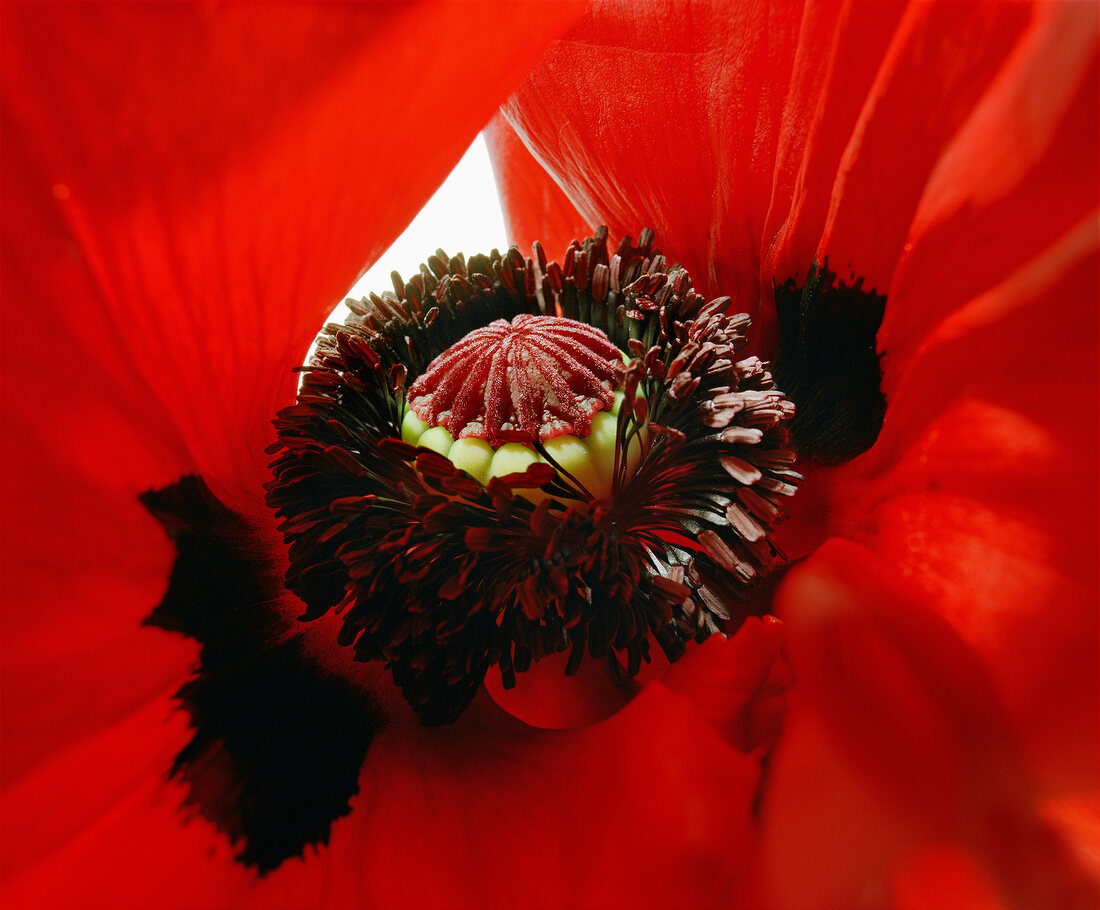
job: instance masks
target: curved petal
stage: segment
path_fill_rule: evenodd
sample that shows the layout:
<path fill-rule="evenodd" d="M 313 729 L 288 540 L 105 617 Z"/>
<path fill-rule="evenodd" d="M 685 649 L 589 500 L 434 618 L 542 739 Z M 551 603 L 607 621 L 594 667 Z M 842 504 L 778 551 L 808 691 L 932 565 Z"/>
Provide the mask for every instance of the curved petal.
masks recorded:
<path fill-rule="evenodd" d="M 522 726 L 482 699 L 452 728 L 428 728 L 400 720 L 378 738 L 364 769 L 354 812 L 334 825 L 330 846 L 324 853 L 289 862 L 261 880 L 230 861 L 228 847 L 197 818 L 181 826 L 176 787 L 153 782 L 158 761 L 185 732 L 170 724 L 160 735 L 149 735 L 149 717 L 114 776 L 132 775 L 126 797 L 92 829 L 61 840 L 5 892 L 12 905 L 149 907 L 308 906 L 451 907 L 725 907 L 751 864 L 754 840 L 749 811 L 759 776 L 756 762 L 728 746 L 685 698 L 656 683 L 611 720 L 579 731 L 545 732 Z M 65 769 L 105 767 L 127 741 L 120 737 L 82 746 Z"/>
<path fill-rule="evenodd" d="M 1031 783 L 994 690 L 977 659 L 951 627 L 906 592 L 904 583 L 869 552 L 848 542 L 832 541 L 790 575 L 778 591 L 778 611 L 788 619 L 790 659 L 799 684 L 791 698 L 791 721 L 777 753 L 764 804 L 765 865 L 777 904 L 790 907 L 887 906 L 892 892 L 911 890 L 905 881 L 936 847 L 967 853 L 980 868 L 958 886 L 981 894 L 983 880 L 993 885 L 1009 905 L 1087 907 L 1100 896 L 1100 884 L 1083 869 L 1064 840 L 1037 812 Z"/>
<path fill-rule="evenodd" d="M 916 215 L 931 193 L 962 203 L 951 187 L 967 186 L 989 197 L 999 182 L 1015 179 L 1030 155 L 1050 142 L 1062 107 L 1058 95 L 1079 83 L 1094 34 L 1093 12 L 1078 5 L 978 3 L 965 5 L 817 3 L 786 6 L 781 14 L 753 4 L 707 15 L 673 2 L 647 3 L 637 12 L 606 1 L 562 39 L 502 109 L 522 139 L 591 224 L 606 223 L 616 235 L 651 224 L 666 252 L 686 265 L 706 294 L 729 293 L 750 314 L 765 304 L 757 320 L 764 351 L 774 345 L 769 283 L 805 274 L 813 259 L 829 258 L 843 278 L 851 272 L 882 292 L 889 288 Z M 1064 159 L 1092 166 L 1090 135 L 1079 133 L 1056 143 Z M 1065 180 L 1055 195 L 1087 200 L 1086 184 Z M 968 248 L 951 239 L 952 256 L 966 257 Z M 1032 196 L 1054 215 L 1061 209 L 1036 193 Z M 648 78 L 653 66 L 663 74 L 659 84 Z M 505 188 L 506 204 L 513 205 L 514 190 Z M 1020 143 L 994 137 L 1025 135 Z"/>
<path fill-rule="evenodd" d="M 832 189 L 837 170 L 885 54 L 906 9 L 905 3 L 843 3 L 806 3 L 790 89 L 785 104 L 768 215 L 762 243 L 761 282 L 765 287 L 773 281 L 804 274 L 815 254 L 832 200 Z"/>
<path fill-rule="evenodd" d="M 167 409 L 203 475 L 222 495 L 261 474 L 271 415 L 295 388 L 288 368 L 300 361 L 324 316 L 427 198 L 509 88 L 578 9 L 575 4 L 426 3 L 314 7 L 286 4 L 261 10 L 247 5 L 132 7 L 90 4 L 75 7 L 23 6 L 5 10 L 5 198 L 22 210 L 52 210 L 53 218 L 29 231 L 7 218 L 6 255 L 20 279 L 12 305 L 16 336 L 26 337 L 43 305 L 73 313 L 93 309 L 108 316 L 95 332 L 75 329 L 73 342 L 92 347 L 107 366 L 120 355 L 125 376 L 136 376 L 156 404 Z M 468 104 L 445 104 L 438 92 L 461 76 Z M 57 269 L 80 276 L 80 287 L 55 279 Z M 431 135 L 419 137 L 426 110 L 431 112 Z"/>
<path fill-rule="evenodd" d="M 756 3 L 710 12 L 672 2 L 647 3 L 626 18 L 619 4 L 602 3 L 560 42 L 502 109 L 521 137 L 590 223 L 607 223 L 615 235 L 653 226 L 667 254 L 685 264 L 708 296 L 726 292 L 751 314 L 764 302 L 760 320 L 766 350 L 774 343 L 769 284 L 805 274 L 814 258 L 832 257 L 834 268 L 847 276 L 849 267 L 882 292 L 887 288 L 930 172 L 1037 12 L 995 3 L 965 5 L 812 3 L 775 8 Z"/>
<path fill-rule="evenodd" d="M 534 159 L 505 118 L 498 112 L 484 130 L 505 217 L 510 242 L 528 252 L 536 240 L 555 256 L 567 248 L 570 242 L 590 235 L 592 230 L 542 166 Z"/>
<path fill-rule="evenodd" d="M 768 208 L 783 102 L 790 79 L 802 12 L 797 4 L 742 3 L 729 7 L 653 1 L 635 4 L 599 3 L 545 58 L 501 109 L 538 161 L 548 168 L 587 223 L 608 225 L 613 236 L 634 235 L 645 225 L 655 229 L 664 253 L 687 268 L 704 295 L 731 294 L 750 314 L 758 308 L 760 238 Z"/>
<path fill-rule="evenodd" d="M 867 286 L 883 291 L 888 288 L 912 217 L 933 168 L 1020 38 L 1034 10 L 1026 5 L 1013 6 L 995 2 L 959 5 L 915 3 L 908 5 L 887 48 L 840 161 L 831 193 L 831 205 L 819 246 L 817 260 L 829 257 L 835 268 L 864 278 Z"/>
<path fill-rule="evenodd" d="M 880 340 L 889 408 L 881 436 L 868 454 L 836 472 L 822 472 L 808 482 L 826 491 L 815 504 L 824 532 L 854 537 L 896 566 L 981 656 L 1028 750 L 1033 767 L 1050 787 L 1095 785 L 1097 634 L 1096 428 L 1097 352 L 1098 243 L 1096 9 L 1045 4 L 1036 10 L 1008 59 L 944 152 L 929 177 L 893 280 Z"/>
<path fill-rule="evenodd" d="M 931 606 L 951 621 L 986 663 L 1043 778 L 1055 787 L 1095 784 L 1097 741 L 1097 568 L 1097 432 L 1090 418 L 1097 398 L 1097 220 L 1089 218 L 1049 250 L 946 320 L 914 356 L 898 382 L 881 438 L 874 449 L 830 478 L 829 527 L 863 542 L 899 569 Z M 1025 363 L 1050 363 L 1052 369 L 1021 370 Z M 1021 360 L 1006 353 L 1027 351 Z"/>
<path fill-rule="evenodd" d="M 999 284 L 1005 276 L 1053 246 L 1096 210 L 1100 189 L 1095 163 L 1100 152 L 1098 133 L 1098 10 L 1092 5 L 1041 4 L 998 74 L 929 174 L 890 292 L 890 301 L 880 335 L 880 349 L 885 351 L 886 392 L 889 396 L 908 357 L 950 315 Z"/>

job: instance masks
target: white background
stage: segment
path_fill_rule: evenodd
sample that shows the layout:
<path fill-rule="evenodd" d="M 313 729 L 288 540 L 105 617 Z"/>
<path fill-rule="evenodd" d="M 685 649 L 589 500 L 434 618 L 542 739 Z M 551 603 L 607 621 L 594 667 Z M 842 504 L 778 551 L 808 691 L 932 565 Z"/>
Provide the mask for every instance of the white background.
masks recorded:
<path fill-rule="evenodd" d="M 495 247 L 503 252 L 507 247 L 506 231 L 485 143 L 480 134 L 449 176 L 408 227 L 370 270 L 351 288 L 346 296 L 357 298 L 393 289 L 389 273 L 396 270 L 406 279 L 419 271 L 419 264 L 441 247 L 449 256 L 461 251 L 466 254 L 487 253 Z M 332 320 L 342 322 L 346 312 L 342 305 L 333 312 Z"/>

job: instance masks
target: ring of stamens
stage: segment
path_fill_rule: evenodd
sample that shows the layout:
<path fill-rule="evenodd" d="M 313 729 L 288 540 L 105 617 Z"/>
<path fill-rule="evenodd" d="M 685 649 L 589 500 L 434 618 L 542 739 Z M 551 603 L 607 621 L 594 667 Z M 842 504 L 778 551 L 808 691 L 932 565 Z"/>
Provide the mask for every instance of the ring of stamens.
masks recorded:
<path fill-rule="evenodd" d="M 529 260 L 514 250 L 488 257 L 434 256 L 408 284 L 395 277 L 394 292 L 354 303 L 346 326 L 327 325 L 306 372 L 296 405 L 279 413 L 268 501 L 277 511 L 291 552 L 286 584 L 307 603 L 306 620 L 336 608 L 342 616 L 341 643 L 353 647 L 358 660 L 383 660 L 424 723 L 450 723 L 464 710 L 490 667 L 498 667 L 506 686 L 542 655 L 569 651 L 568 673 L 586 658 L 605 661 L 613 674 L 632 675 L 649 656 L 650 640 L 675 660 L 690 640 L 734 631 L 748 613 L 748 591 L 782 556 L 768 536 L 798 482 L 785 426 L 794 411 L 759 359 L 742 357 L 749 317 L 731 313 L 728 297 L 707 302 L 692 289 L 690 278 L 653 251 L 651 231 L 609 254 L 603 232 L 569 247 L 562 263 L 548 262 L 538 244 Z M 435 357 L 475 331 L 520 317 L 576 320 L 608 338 L 615 356 L 628 355 L 614 430 L 617 453 L 640 450 L 633 470 L 617 455 L 610 498 L 595 500 L 546 462 L 481 482 L 436 453 L 401 441 L 401 426 L 410 405 L 435 419 L 473 412 L 461 382 L 438 401 L 417 402 L 415 392 Z M 536 451 L 546 450 L 541 416 L 515 412 L 518 425 L 534 430 Z M 577 428 L 587 406 L 554 417 Z M 584 398 L 607 400 L 600 378 L 600 392 L 585 387 Z M 533 489 L 545 494 L 537 504 L 519 494 Z"/>

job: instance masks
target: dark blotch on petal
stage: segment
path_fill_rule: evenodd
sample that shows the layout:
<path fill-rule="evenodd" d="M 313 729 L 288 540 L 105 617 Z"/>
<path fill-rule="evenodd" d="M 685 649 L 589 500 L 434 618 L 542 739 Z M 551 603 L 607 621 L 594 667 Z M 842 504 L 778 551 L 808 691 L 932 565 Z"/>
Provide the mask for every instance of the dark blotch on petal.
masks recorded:
<path fill-rule="evenodd" d="M 831 464 L 843 463 L 869 449 L 877 438 L 885 416 L 886 402 L 881 390 L 882 373 L 876 348 L 876 335 L 883 319 L 886 297 L 863 288 L 861 278 L 848 285 L 826 267 L 812 266 L 802 287 L 793 278 L 775 289 L 779 334 L 779 351 L 774 368 L 776 382 L 798 408 L 791 424 L 792 443 L 800 458 Z"/>
<path fill-rule="evenodd" d="M 235 842 L 245 842 L 238 859 L 265 874 L 290 856 L 302 855 L 307 845 L 327 844 L 331 822 L 349 811 L 349 798 L 357 792 L 359 771 L 377 725 L 376 714 L 362 692 L 340 678 L 325 675 L 303 652 L 300 638 L 292 636 L 291 623 L 275 609 L 283 590 L 278 568 L 245 520 L 218 501 L 200 478 L 190 476 L 165 489 L 144 493 L 140 498 L 177 546 L 178 555 L 165 596 L 146 624 L 192 636 L 202 644 L 199 670 L 177 695 L 190 716 L 195 735 L 177 757 L 171 773 L 188 786 L 187 802 Z"/>
<path fill-rule="evenodd" d="M 146 620 L 146 624 L 189 636 L 203 644 L 203 659 L 224 662 L 255 650 L 257 633 L 270 638 L 288 630 L 290 623 L 280 617 L 272 604 L 284 591 L 277 571 L 265 554 L 262 542 L 243 518 L 221 504 L 200 477 L 190 475 L 163 489 L 143 493 L 138 499 L 161 524 L 176 547 L 177 556 L 163 600 Z"/>

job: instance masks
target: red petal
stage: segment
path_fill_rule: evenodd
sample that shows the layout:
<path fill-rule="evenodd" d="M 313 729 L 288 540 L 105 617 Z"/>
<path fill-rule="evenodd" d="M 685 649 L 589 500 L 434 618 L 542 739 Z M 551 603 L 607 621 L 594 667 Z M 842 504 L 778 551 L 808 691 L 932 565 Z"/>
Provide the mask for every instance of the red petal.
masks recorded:
<path fill-rule="evenodd" d="M 59 325 L 50 340 L 61 349 L 78 344 L 94 349 L 102 370 L 148 387 L 149 405 L 166 407 L 207 479 L 220 491 L 261 475 L 270 417 L 294 392 L 290 368 L 300 361 L 325 315 L 424 202 L 492 111 L 497 100 L 577 12 L 576 4 L 418 4 L 337 6 L 27 6 L 5 11 L 5 268 L 17 277 L 15 337 L 32 338 L 43 311 L 80 322 L 92 310 L 92 329 Z M 39 359 L 22 343 L 10 368 L 21 372 Z M 439 94 L 460 81 L 465 102 L 451 103 Z M 59 414 L 62 401 L 48 396 L 39 406 Z"/>
<path fill-rule="evenodd" d="M 292 373 L 324 315 L 429 194 L 527 64 L 576 13 L 576 4 L 418 4 L 312 7 L 297 5 L 5 6 L 3 37 L 4 698 L 4 784 L 72 795 L 36 806 L 35 833 L 18 838 L 18 849 L 67 837 L 111 803 L 71 790 L 114 760 L 106 746 L 91 763 L 68 760 L 103 731 L 133 723 L 134 712 L 184 679 L 195 657 L 193 644 L 140 625 L 162 594 L 172 560 L 171 545 L 136 496 L 198 468 L 237 506 L 258 507 L 270 416 L 295 388 Z M 461 73 L 465 103 L 440 103 L 438 86 L 454 84 Z M 131 836 L 158 850 L 164 831 L 135 829 Z M 173 750 L 163 750 L 158 774 L 168 771 Z"/>
<path fill-rule="evenodd" d="M 806 5 L 789 93 L 784 111 L 767 225 L 764 235 L 761 280 L 765 287 L 773 280 L 804 275 L 814 257 L 832 200 L 832 189 L 837 169 L 885 53 L 907 6 L 896 3 L 811 3 Z"/>
<path fill-rule="evenodd" d="M 779 609 L 787 620 L 792 668 L 799 683 L 791 702 L 791 721 L 776 758 L 765 804 L 765 837 L 772 888 L 781 907 L 856 906 L 861 896 L 879 894 L 881 903 L 900 863 L 914 861 L 915 851 L 936 844 L 954 844 L 970 850 L 1000 889 L 1021 906 L 1084 906 L 1099 893 L 1057 835 L 1036 815 L 1031 786 L 995 694 L 978 662 L 948 625 L 906 594 L 899 580 L 867 551 L 840 541 L 828 544 L 786 580 L 779 591 Z"/>
<path fill-rule="evenodd" d="M 195 908 L 228 906 L 533 907 L 693 907 L 726 905 L 751 868 L 753 839 L 750 807 L 758 777 L 757 763 L 728 747 L 684 698 L 655 683 L 612 720 L 580 731 L 550 733 L 522 727 L 483 702 L 450 729 L 397 724 L 379 736 L 372 747 L 352 814 L 334 825 L 330 848 L 301 862 L 291 861 L 262 880 L 228 860 L 229 848 L 199 818 L 182 827 L 175 807 L 179 792 L 154 784 L 151 776 L 91 832 L 59 844 L 57 852 L 15 881 L 6 896 L 17 905 Z M 124 743 L 117 741 L 80 756 L 92 768 L 103 767 Z M 156 738 L 141 733 L 143 750 Z"/>
<path fill-rule="evenodd" d="M 945 148 L 986 90 L 1027 25 L 1031 10 L 1027 5 L 1009 6 L 997 3 L 978 3 L 955 7 L 939 4 L 914 4 L 907 7 L 879 68 L 841 160 L 833 187 L 831 207 L 818 251 L 819 261 L 827 257 L 844 278 L 850 268 L 882 293 L 887 290 L 913 215 L 931 172 Z"/>
<path fill-rule="evenodd" d="M 1053 787 L 1095 783 L 1097 746 L 1097 574 L 1098 448 L 1095 421 L 1097 362 L 1097 229 L 1094 221 L 1073 232 L 1053 249 L 959 311 L 929 339 L 897 381 L 883 433 L 874 449 L 830 478 L 829 524 L 833 532 L 859 539 L 900 570 L 981 656 L 1030 752 L 1034 769 Z"/>
<path fill-rule="evenodd" d="M 829 477 L 815 476 L 810 485 L 827 486 L 830 532 L 853 536 L 898 567 L 981 656 L 1044 783 L 1055 788 L 1096 782 L 1097 650 L 1097 436 L 1096 432 L 1098 263 L 1095 9 L 1080 6 L 1044 5 L 969 120 L 945 152 L 927 187 L 893 285 L 880 338 L 889 408 L 881 437 L 868 455 Z"/>
<path fill-rule="evenodd" d="M 704 295 L 731 294 L 749 313 L 757 310 L 760 239 L 768 208 L 783 103 L 790 79 L 801 15 L 797 5 L 756 2 L 710 8 L 678 1 L 598 5 L 566 38 L 554 45 L 546 58 L 502 109 L 535 157 L 549 169 L 588 224 L 608 224 L 612 236 L 636 235 L 643 226 L 652 226 L 666 255 L 687 267 Z"/>
<path fill-rule="evenodd" d="M 1100 150 L 1098 137 L 1097 8 L 1088 4 L 1044 4 L 962 129 L 946 149 L 924 191 L 894 282 L 880 336 L 880 349 L 886 350 L 887 393 L 897 381 L 895 372 L 943 319 L 999 284 L 1012 272 L 1053 246 L 1095 212 L 1100 193 L 1096 163 Z M 1087 300 L 1075 312 L 1096 311 Z"/>
<path fill-rule="evenodd" d="M 490 122 L 484 132 L 488 146 L 505 216 L 509 240 L 528 255 L 534 241 L 542 242 L 549 258 L 560 259 L 570 242 L 590 235 L 592 230 L 543 167 L 534 159 L 505 118 L 499 112 Z"/>
<path fill-rule="evenodd" d="M 155 476 L 162 470 L 172 470 L 172 452 L 149 444 L 131 424 L 123 401 L 118 409 L 91 399 L 86 385 L 74 384 L 70 398 L 77 409 L 67 418 L 32 427 L 19 420 L 4 425 L 3 659 L 4 710 L 3 715 L 4 773 L 6 785 L 55 749 L 116 722 L 185 677 L 195 657 L 194 644 L 141 626 L 162 595 L 175 552 L 160 526 L 136 499 L 143 488 L 125 475 Z M 106 439 L 122 448 L 115 458 L 96 453 L 96 442 Z M 70 362 L 62 362 L 55 372 L 66 376 Z M 6 401 L 19 394 L 5 388 Z"/>
<path fill-rule="evenodd" d="M 228 845 L 220 844 L 202 822 L 185 825 L 179 811 L 184 795 L 179 785 L 167 784 L 167 773 L 179 748 L 187 741 L 186 715 L 175 710 L 168 692 L 141 709 L 72 745 L 57 749 L 52 757 L 13 785 L 9 780 L 5 795 L 5 828 L 19 833 L 19 837 L 6 839 L 5 896 L 15 906 L 60 906 L 60 902 L 77 900 L 71 876 L 79 875 L 78 858 L 94 847 L 104 829 L 112 829 L 113 849 L 131 849 L 134 841 L 144 845 L 141 850 L 151 853 L 159 851 L 179 857 L 184 843 L 196 846 L 204 853 L 211 851 L 223 857 L 225 867 L 232 872 Z M 142 864 L 133 865 L 125 885 L 132 890 L 145 889 L 152 907 L 168 900 L 153 898 L 156 869 Z M 162 820 L 154 827 L 136 824 L 127 832 L 119 820 L 131 821 L 138 807 L 158 806 Z M 215 875 L 207 874 L 200 888 L 217 889 Z M 57 896 L 48 897 L 45 888 L 48 881 Z"/>
<path fill-rule="evenodd" d="M 1018 245 L 1035 230 L 1022 223 L 1040 209 L 1039 223 L 1070 224 L 1060 214 L 1071 197 L 1079 207 L 1095 197 L 1095 158 L 1095 81 L 1082 70 L 1094 48 L 1095 10 L 1080 4 L 973 3 L 960 8 L 938 5 L 811 3 L 776 13 L 761 3 L 707 18 L 669 2 L 632 5 L 603 4 L 551 50 L 549 55 L 502 109 L 524 141 L 590 223 L 608 223 L 614 236 L 652 224 L 663 249 L 687 266 L 706 294 L 728 293 L 752 314 L 762 293 L 766 306 L 757 319 L 758 342 L 766 352 L 774 346 L 769 284 L 805 273 L 816 254 L 846 278 L 849 270 L 887 292 L 911 231 L 927 223 L 924 211 L 929 202 L 957 204 L 958 225 L 942 246 L 964 275 L 977 252 L 995 269 L 1006 260 L 998 243 L 971 230 L 969 199 L 992 200 L 997 185 L 1010 186 L 1052 139 L 1067 98 L 1077 98 L 1082 112 L 1052 145 L 1070 169 L 1058 185 L 1044 184 L 1058 201 L 1048 200 L 1036 186 L 1026 199 L 1004 200 L 987 225 Z M 509 207 L 537 204 L 536 194 L 504 187 Z M 1020 218 L 1022 230 L 1006 229 L 1004 215 Z M 928 282 L 928 301 L 940 296 L 938 279 Z M 915 318 L 942 311 L 930 303 Z"/>

